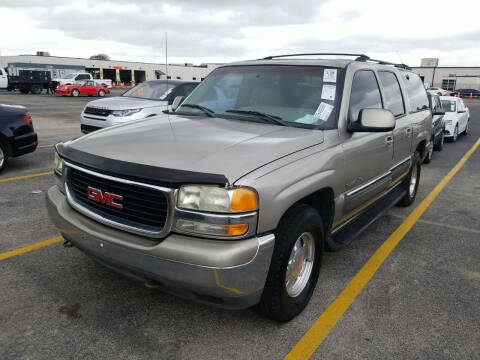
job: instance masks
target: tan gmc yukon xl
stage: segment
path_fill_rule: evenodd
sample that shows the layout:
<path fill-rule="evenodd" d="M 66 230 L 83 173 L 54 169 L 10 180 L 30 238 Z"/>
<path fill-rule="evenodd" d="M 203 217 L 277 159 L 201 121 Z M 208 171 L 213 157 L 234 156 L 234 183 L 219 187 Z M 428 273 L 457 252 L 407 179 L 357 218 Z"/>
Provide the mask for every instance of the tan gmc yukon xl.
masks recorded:
<path fill-rule="evenodd" d="M 393 205 L 408 206 L 414 201 L 419 184 L 421 163 L 430 148 L 432 118 L 426 92 L 419 77 L 404 66 L 371 59 L 364 55 L 336 54 L 340 59 L 329 59 L 331 54 L 314 54 L 317 59 L 303 56 L 279 56 L 217 67 L 186 99 L 176 98 L 172 112 L 99 131 L 56 146 L 55 172 L 58 183 L 47 192 L 47 204 L 51 218 L 67 241 L 108 267 L 182 297 L 230 309 L 239 309 L 256 305 L 266 315 L 278 321 L 288 321 L 301 312 L 308 302 L 317 283 L 324 249 L 337 250 L 347 245 L 374 220 Z"/>

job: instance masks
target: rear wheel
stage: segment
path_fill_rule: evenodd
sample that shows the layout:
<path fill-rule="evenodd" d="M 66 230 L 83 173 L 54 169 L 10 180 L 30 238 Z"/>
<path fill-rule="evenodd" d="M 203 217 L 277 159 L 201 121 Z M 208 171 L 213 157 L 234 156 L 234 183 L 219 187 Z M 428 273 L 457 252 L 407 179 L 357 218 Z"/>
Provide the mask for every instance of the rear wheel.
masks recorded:
<path fill-rule="evenodd" d="M 432 145 L 427 154 L 424 160 L 425 165 L 426 164 L 429 164 L 431 162 L 433 155 L 433 144 L 434 140 L 432 137 Z"/>
<path fill-rule="evenodd" d="M 8 162 L 8 154 L 6 148 L 6 146 L 2 143 L 0 141 L 0 172 L 5 168 Z"/>
<path fill-rule="evenodd" d="M 99 98 L 100 97 L 104 97 L 105 95 L 105 91 L 103 90 L 99 90 L 98 93 Z"/>
<path fill-rule="evenodd" d="M 406 207 L 410 205 L 414 202 L 416 197 L 419 184 L 421 170 L 420 161 L 420 154 L 416 151 L 412 159 L 412 165 L 409 173 L 403 182 L 401 186 L 405 189 L 407 193 L 405 195 L 398 203 L 399 206 Z"/>
<path fill-rule="evenodd" d="M 324 232 L 322 219 L 316 210 L 306 204 L 298 204 L 288 211 L 282 220 L 276 232 L 275 246 L 266 283 L 259 306 L 260 311 L 268 317 L 279 322 L 287 322 L 299 314 L 309 302 L 317 281 L 320 269 L 324 244 Z"/>
<path fill-rule="evenodd" d="M 42 90 L 42 87 L 40 85 L 36 84 L 35 84 L 31 86 L 31 90 L 32 94 L 40 94 Z"/>
<path fill-rule="evenodd" d="M 442 151 L 444 143 L 444 130 L 442 130 L 442 132 L 440 136 L 440 139 L 434 145 L 433 149 L 436 151 Z"/>
<path fill-rule="evenodd" d="M 20 92 L 23 94 L 28 94 L 29 92 L 29 90 L 24 88 L 20 89 Z"/>
<path fill-rule="evenodd" d="M 80 94 L 79 90 L 78 89 L 74 89 L 71 91 L 71 95 L 74 97 L 78 97 Z"/>

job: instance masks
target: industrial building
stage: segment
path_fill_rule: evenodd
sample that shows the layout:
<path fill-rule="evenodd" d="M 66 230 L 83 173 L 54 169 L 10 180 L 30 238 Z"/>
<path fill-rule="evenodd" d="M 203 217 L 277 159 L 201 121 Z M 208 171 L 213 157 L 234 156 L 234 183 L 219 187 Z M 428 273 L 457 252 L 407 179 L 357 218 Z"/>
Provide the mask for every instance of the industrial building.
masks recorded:
<path fill-rule="evenodd" d="M 62 57 L 45 55 L 46 53 L 38 51 L 37 55 L 26 55 L 4 56 L 0 56 L 0 67 L 6 68 L 13 64 L 24 69 L 35 70 L 50 70 L 52 74 L 52 78 L 61 78 L 70 73 L 75 73 L 86 71 L 90 73 L 97 79 L 110 79 L 114 82 L 128 85 L 132 83 L 138 83 L 146 80 L 159 79 L 173 79 L 195 81 L 202 81 L 218 64 L 204 64 L 200 65 L 186 64 L 168 64 L 168 68 L 165 64 L 109 60 L 94 60 L 83 58 Z"/>
<path fill-rule="evenodd" d="M 474 67 L 438 67 L 439 59 L 433 58 L 426 58 L 421 60 L 421 66 L 412 68 L 413 71 L 420 75 L 427 87 L 439 87 L 447 90 L 466 89 L 473 89 L 480 90 L 480 66 Z"/>

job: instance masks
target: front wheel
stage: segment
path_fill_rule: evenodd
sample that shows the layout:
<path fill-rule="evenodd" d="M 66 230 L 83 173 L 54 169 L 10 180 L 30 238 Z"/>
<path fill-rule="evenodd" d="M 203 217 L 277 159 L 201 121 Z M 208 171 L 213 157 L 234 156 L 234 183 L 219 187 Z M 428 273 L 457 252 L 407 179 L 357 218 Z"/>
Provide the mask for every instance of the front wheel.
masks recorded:
<path fill-rule="evenodd" d="M 469 133 L 469 120 L 468 118 L 465 129 L 463 132 L 464 135 L 468 135 Z"/>
<path fill-rule="evenodd" d="M 452 137 L 452 141 L 455 142 L 457 141 L 459 132 L 458 128 L 458 124 L 457 124 L 454 129 L 453 135 Z"/>
<path fill-rule="evenodd" d="M 412 165 L 409 173 L 403 182 L 401 186 L 406 190 L 406 194 L 398 203 L 399 206 L 406 207 L 412 204 L 415 200 L 417 194 L 420 178 L 421 169 L 420 162 L 420 154 L 416 151 L 412 159 Z"/>
<path fill-rule="evenodd" d="M 0 141 L 0 172 L 5 168 L 8 162 L 8 153 L 7 153 L 5 145 L 3 145 Z"/>
<path fill-rule="evenodd" d="M 105 95 L 105 91 L 103 90 L 99 90 L 98 93 L 99 98 L 100 97 L 104 97 Z"/>
<path fill-rule="evenodd" d="M 71 95 L 74 97 L 78 97 L 80 94 L 79 90 L 75 89 L 74 88 L 71 92 Z"/>
<path fill-rule="evenodd" d="M 286 322 L 292 319 L 300 313 L 308 303 L 314 290 L 319 274 L 322 258 L 324 243 L 324 232 L 322 219 L 315 209 L 305 204 L 298 204 L 291 208 L 283 218 L 276 232 L 275 246 L 266 283 L 259 306 L 260 311 L 269 318 L 281 322 Z"/>

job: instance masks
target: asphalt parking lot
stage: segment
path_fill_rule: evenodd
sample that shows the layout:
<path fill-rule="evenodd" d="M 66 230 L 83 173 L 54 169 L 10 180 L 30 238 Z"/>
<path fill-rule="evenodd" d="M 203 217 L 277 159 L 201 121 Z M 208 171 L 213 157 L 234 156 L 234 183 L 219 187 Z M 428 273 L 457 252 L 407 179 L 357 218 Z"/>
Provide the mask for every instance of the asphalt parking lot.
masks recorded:
<path fill-rule="evenodd" d="M 54 182 L 52 174 L 20 179 L 16 177 L 52 171 L 53 144 L 80 136 L 79 113 L 89 98 L 63 98 L 50 95 L 25 95 L 0 92 L 0 103 L 21 104 L 28 107 L 39 135 L 39 148 L 32 154 L 13 160 L 0 177 L 0 359 L 277 359 L 285 357 L 296 345 L 305 333 L 331 304 L 374 253 L 480 138 L 480 100 L 465 100 L 471 112 L 471 134 L 460 137 L 456 143 L 446 143 L 443 152 L 435 152 L 432 163 L 423 166 L 418 198 L 410 208 L 394 208 L 372 225 L 347 248 L 336 253 L 326 253 L 316 290 L 308 306 L 302 314 L 287 324 L 278 324 L 261 317 L 252 309 L 241 311 L 226 311 L 186 301 L 145 287 L 97 264 L 75 248 L 64 248 L 60 242 L 1 260 L 3 253 L 57 237 L 58 231 L 49 221 L 45 207 L 44 194 Z M 480 359 L 480 147 L 471 156 L 392 252 L 343 315 L 312 355 L 315 359 Z"/>

